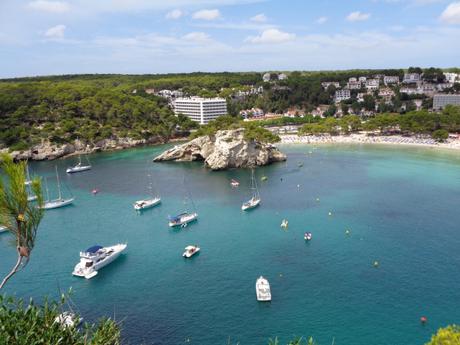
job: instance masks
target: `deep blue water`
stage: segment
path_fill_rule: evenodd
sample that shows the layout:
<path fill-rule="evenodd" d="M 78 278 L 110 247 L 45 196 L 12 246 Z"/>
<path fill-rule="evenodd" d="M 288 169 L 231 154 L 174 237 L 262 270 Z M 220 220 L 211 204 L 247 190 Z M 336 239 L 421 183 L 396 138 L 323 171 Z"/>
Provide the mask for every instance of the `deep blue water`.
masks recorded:
<path fill-rule="evenodd" d="M 350 146 L 283 146 L 289 161 L 256 170 L 263 202 L 259 208 L 247 213 L 240 211 L 241 203 L 249 197 L 250 170 L 208 171 L 199 163 L 151 163 L 151 158 L 165 147 L 137 149 L 91 156 L 93 171 L 67 176 L 64 171 L 76 158 L 30 164 L 33 174 L 49 177 L 48 183 L 52 190 L 54 167 L 57 163 L 63 180 L 76 198 L 74 206 L 47 212 L 40 226 L 37 243 L 30 264 L 10 281 L 4 292 L 24 297 L 58 296 L 60 289 L 74 288 L 72 299 L 85 320 L 92 321 L 104 315 L 122 321 L 123 337 L 127 344 L 266 344 L 269 337 L 277 337 L 283 342 L 295 336 L 312 336 L 321 345 L 407 345 L 424 344 L 438 327 L 460 322 L 460 153 L 408 147 Z M 126 254 L 89 281 L 71 276 L 79 251 L 95 244 L 109 245 L 126 241 L 129 245 Z M 132 202 L 145 196 L 149 173 L 153 175 L 163 200 L 162 205 L 138 215 L 132 208 Z M 199 216 L 198 222 L 182 230 L 170 230 L 166 217 L 192 207 L 190 201 L 184 207 L 184 198 L 190 192 Z M 5 274 L 15 261 L 15 252 L 5 234 L 0 239 L 0 273 Z M 255 280 L 262 274 L 271 282 L 273 301 L 267 304 L 258 303 L 255 298 Z M 203 251 L 189 261 L 180 257 L 187 244 L 199 244 Z M 231 189 L 229 182 L 232 177 L 242 182 L 238 189 Z M 302 239 L 305 231 L 313 232 L 313 240 L 308 244 Z M 290 220 L 287 232 L 279 227 L 283 218 Z M 429 322 L 423 327 L 418 320 L 424 314 Z M 89 192 L 96 187 L 102 191 L 95 197 Z M 376 259 L 381 264 L 377 269 L 372 266 Z M 264 174 L 269 181 L 259 181 Z"/>

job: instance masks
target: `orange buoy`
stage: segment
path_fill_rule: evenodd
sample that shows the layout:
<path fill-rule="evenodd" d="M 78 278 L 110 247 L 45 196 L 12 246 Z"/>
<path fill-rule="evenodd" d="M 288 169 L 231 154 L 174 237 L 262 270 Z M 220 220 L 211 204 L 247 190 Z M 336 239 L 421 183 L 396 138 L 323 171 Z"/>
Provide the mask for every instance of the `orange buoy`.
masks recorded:
<path fill-rule="evenodd" d="M 423 315 L 420 319 L 420 321 L 423 325 L 424 324 L 427 322 L 427 318 L 424 316 Z"/>

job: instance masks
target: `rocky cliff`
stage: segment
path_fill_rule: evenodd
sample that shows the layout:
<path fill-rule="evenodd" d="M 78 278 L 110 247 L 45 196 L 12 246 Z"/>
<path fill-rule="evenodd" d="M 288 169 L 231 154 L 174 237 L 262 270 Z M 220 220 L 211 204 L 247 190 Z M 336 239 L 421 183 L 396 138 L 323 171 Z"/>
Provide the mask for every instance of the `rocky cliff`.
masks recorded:
<path fill-rule="evenodd" d="M 235 130 L 224 130 L 218 131 L 214 136 L 203 136 L 181 145 L 176 146 L 166 151 L 154 159 L 155 162 L 166 161 L 204 161 L 206 166 L 214 170 L 221 170 L 229 168 L 237 168 L 266 165 L 275 162 L 286 161 L 286 155 L 279 151 L 276 147 L 271 144 L 266 144 L 255 141 L 249 141 L 244 139 L 244 129 L 237 129 Z"/>
<path fill-rule="evenodd" d="M 78 140 L 75 141 L 71 144 L 54 144 L 48 141 L 44 141 L 39 144 L 34 146 L 30 149 L 21 151 L 14 151 L 10 153 L 14 160 L 51 160 L 75 154 L 87 154 L 101 151 L 118 150 L 148 144 L 160 144 L 165 142 L 161 137 L 155 137 L 148 140 L 137 140 L 129 138 L 105 139 L 94 143 L 88 144 Z M 8 149 L 2 149 L 0 152 L 8 152 Z"/>

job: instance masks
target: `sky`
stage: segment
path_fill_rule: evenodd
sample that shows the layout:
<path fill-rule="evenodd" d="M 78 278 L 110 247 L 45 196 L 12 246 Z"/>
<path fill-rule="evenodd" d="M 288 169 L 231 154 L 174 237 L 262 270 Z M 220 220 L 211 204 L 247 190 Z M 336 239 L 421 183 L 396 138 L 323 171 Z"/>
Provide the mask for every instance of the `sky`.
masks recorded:
<path fill-rule="evenodd" d="M 460 67 L 460 0 L 454 0 L 197 0 L 0 0 L 0 77 L 93 73 L 115 73 L 132 74 L 188 72 L 303 70 L 330 70 L 360 68 L 401 68 L 411 66 Z"/>

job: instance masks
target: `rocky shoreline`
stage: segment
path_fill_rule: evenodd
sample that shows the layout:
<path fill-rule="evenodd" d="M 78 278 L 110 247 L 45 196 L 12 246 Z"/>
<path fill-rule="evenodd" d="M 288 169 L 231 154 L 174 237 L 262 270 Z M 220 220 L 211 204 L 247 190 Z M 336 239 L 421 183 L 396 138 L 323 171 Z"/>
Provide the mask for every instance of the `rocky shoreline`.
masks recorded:
<path fill-rule="evenodd" d="M 230 168 L 241 168 L 268 165 L 274 162 L 286 161 L 286 155 L 277 149 L 274 145 L 260 142 L 255 140 L 246 140 L 244 137 L 244 129 L 236 129 L 234 130 L 220 130 L 214 135 L 210 135 L 199 137 L 184 144 L 176 146 L 164 152 L 160 155 L 154 158 L 154 162 L 171 161 L 204 161 L 205 166 L 213 170 L 224 170 Z"/>
<path fill-rule="evenodd" d="M 97 152 L 121 150 L 146 145 L 158 145 L 178 141 L 182 141 L 186 138 L 181 137 L 177 137 L 167 140 L 161 137 L 154 137 L 147 140 L 142 138 L 138 140 L 130 138 L 105 139 L 92 143 L 86 143 L 80 140 L 76 140 L 72 143 L 60 144 L 56 144 L 46 141 L 34 146 L 27 150 L 9 152 L 9 148 L 1 149 L 0 153 L 9 153 L 14 160 L 31 160 L 35 161 L 52 160 L 80 154 L 89 154 Z"/>

